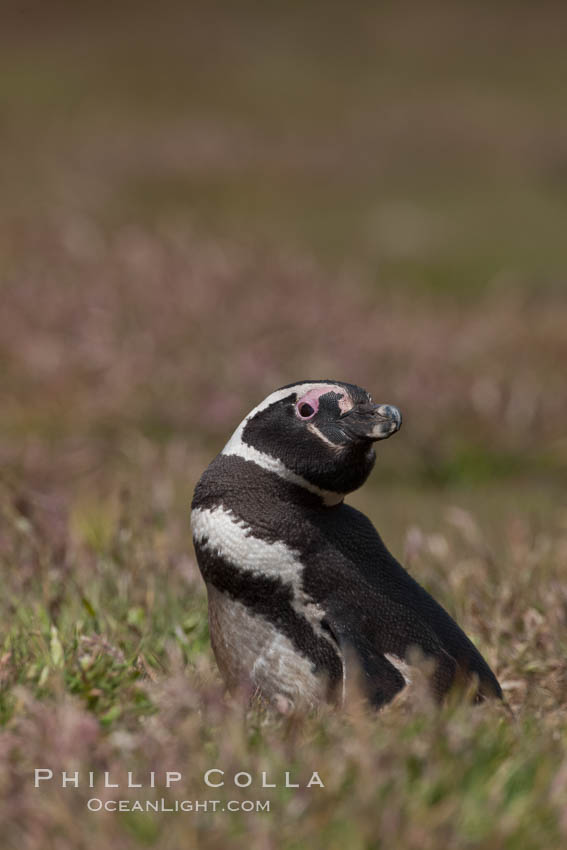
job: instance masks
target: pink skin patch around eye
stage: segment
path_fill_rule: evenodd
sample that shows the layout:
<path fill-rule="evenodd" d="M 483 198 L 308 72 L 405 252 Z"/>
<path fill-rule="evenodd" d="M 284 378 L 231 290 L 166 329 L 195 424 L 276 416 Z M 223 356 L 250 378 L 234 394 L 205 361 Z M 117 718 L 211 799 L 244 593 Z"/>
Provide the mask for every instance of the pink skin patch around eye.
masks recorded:
<path fill-rule="evenodd" d="M 309 419 L 316 415 L 319 408 L 319 400 L 322 395 L 331 392 L 335 392 L 341 396 L 338 401 L 341 411 L 344 412 L 352 408 L 352 401 L 342 388 L 329 385 L 328 386 L 313 388 L 300 398 L 296 404 L 296 409 L 301 419 Z M 303 404 L 308 404 L 313 409 L 313 413 L 308 416 L 302 416 L 299 412 Z"/>

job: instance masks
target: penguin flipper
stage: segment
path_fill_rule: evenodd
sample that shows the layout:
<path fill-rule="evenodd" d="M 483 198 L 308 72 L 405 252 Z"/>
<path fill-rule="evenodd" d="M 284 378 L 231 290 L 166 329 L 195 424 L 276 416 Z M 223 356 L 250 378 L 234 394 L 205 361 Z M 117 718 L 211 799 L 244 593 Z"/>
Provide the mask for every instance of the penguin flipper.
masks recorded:
<path fill-rule="evenodd" d="M 381 653 L 374 649 L 369 642 L 332 615 L 327 615 L 323 623 L 339 647 L 343 665 L 345 690 L 349 689 L 350 683 L 354 681 L 354 687 L 359 689 L 373 707 L 377 709 L 391 701 L 408 683 L 400 671 Z"/>
<path fill-rule="evenodd" d="M 459 666 L 454 657 L 446 650 L 430 625 L 416 617 L 413 611 L 368 587 L 364 603 L 355 608 L 344 603 L 344 599 L 336 595 L 327 600 L 325 619 L 340 648 L 347 677 L 358 669 L 359 677 L 358 683 L 373 706 L 379 707 L 392 699 L 409 681 L 407 664 L 415 650 L 428 662 L 424 667 L 434 698 L 440 702 L 458 679 Z"/>

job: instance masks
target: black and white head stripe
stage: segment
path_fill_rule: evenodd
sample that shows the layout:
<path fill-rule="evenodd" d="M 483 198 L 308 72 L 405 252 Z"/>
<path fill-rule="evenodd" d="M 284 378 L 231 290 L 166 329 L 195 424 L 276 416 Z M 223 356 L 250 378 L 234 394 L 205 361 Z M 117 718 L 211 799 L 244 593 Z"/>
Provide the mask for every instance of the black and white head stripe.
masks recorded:
<path fill-rule="evenodd" d="M 272 393 L 250 412 L 236 430 L 221 453 L 226 456 L 235 455 L 251 462 L 272 473 L 317 495 L 329 506 L 338 504 L 347 493 L 361 485 L 371 470 L 375 458 L 372 443 L 393 433 L 399 428 L 401 418 L 397 409 L 387 405 L 374 405 L 368 393 L 355 385 L 330 381 L 304 381 L 281 388 Z"/>
<path fill-rule="evenodd" d="M 303 382 L 285 386 L 275 391 L 268 396 L 249 413 L 237 428 L 221 452 L 225 455 L 235 455 L 250 461 L 290 482 L 298 485 L 321 497 L 324 503 L 328 505 L 338 504 L 344 498 L 344 494 L 321 488 L 313 484 L 284 465 L 280 458 L 265 451 L 260 451 L 249 442 L 244 439 L 244 433 L 247 426 L 258 414 L 280 401 L 287 399 L 294 402 L 306 396 L 306 403 L 311 402 L 316 393 L 335 391 L 342 399 L 346 395 L 345 390 L 338 385 L 330 382 L 316 381 L 318 382 Z M 352 406 L 352 402 L 348 401 L 342 403 Z"/>

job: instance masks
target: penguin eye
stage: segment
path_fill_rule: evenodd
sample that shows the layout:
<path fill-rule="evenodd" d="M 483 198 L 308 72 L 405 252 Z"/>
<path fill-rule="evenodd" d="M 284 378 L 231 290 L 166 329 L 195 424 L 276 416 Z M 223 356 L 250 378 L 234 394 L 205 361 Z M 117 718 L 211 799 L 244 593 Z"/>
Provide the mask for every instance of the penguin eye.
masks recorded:
<path fill-rule="evenodd" d="M 319 409 L 319 398 L 322 392 L 315 390 L 310 390 L 310 391 L 297 400 L 295 410 L 298 417 L 305 420 L 310 419 L 315 416 Z"/>
<path fill-rule="evenodd" d="M 303 402 L 298 405 L 298 411 L 299 415 L 303 418 L 309 418 L 314 415 L 315 411 L 313 407 L 307 402 Z"/>

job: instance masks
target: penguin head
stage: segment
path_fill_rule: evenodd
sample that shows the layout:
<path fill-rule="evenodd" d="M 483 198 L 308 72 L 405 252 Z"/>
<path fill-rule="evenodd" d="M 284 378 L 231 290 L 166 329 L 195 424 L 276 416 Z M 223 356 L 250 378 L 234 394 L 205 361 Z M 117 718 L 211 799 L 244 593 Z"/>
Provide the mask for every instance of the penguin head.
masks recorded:
<path fill-rule="evenodd" d="M 245 418 L 223 451 L 224 454 L 237 454 L 262 462 L 262 466 L 281 472 L 289 471 L 291 477 L 303 479 L 310 487 L 342 496 L 360 487 L 368 477 L 375 463 L 374 443 L 395 433 L 401 427 L 401 413 L 397 408 L 387 404 L 375 404 L 367 391 L 355 385 L 337 381 L 322 380 L 299 382 L 285 386 L 272 393 Z"/>

